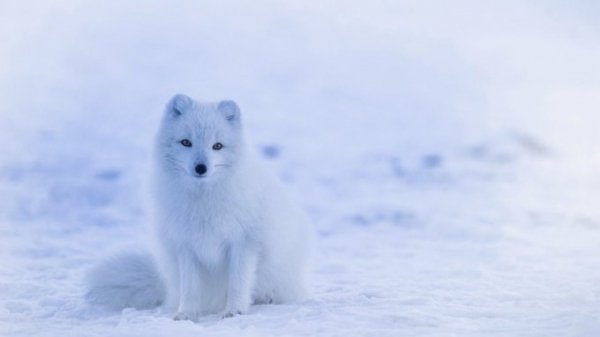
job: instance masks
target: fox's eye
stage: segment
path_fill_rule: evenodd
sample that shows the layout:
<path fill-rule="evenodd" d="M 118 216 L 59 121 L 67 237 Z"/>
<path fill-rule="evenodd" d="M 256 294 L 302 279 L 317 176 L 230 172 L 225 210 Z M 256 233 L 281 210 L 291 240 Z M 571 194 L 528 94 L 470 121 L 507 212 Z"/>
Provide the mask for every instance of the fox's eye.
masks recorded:
<path fill-rule="evenodd" d="M 180 141 L 181 144 L 186 147 L 191 147 L 192 145 L 191 141 L 187 139 L 184 139 Z"/>
<path fill-rule="evenodd" d="M 219 143 L 215 143 L 212 147 L 213 150 L 219 150 L 223 148 L 223 144 Z"/>

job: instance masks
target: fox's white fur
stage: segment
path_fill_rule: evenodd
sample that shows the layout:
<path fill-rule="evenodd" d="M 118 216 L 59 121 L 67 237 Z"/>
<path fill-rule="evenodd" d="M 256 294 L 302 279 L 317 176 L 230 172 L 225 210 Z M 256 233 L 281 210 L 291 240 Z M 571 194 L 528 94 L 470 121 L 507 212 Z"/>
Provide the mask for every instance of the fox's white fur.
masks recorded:
<path fill-rule="evenodd" d="M 175 313 L 174 319 L 196 319 L 201 315 L 220 312 L 225 317 L 245 313 L 253 303 L 284 303 L 298 300 L 305 296 L 309 261 L 313 238 L 312 228 L 303 212 L 289 201 L 275 177 L 262 167 L 260 160 L 250 149 L 244 139 L 239 108 L 232 100 L 215 103 L 201 103 L 183 95 L 176 95 L 168 103 L 156 141 L 155 154 L 154 194 L 156 215 L 155 228 L 158 248 L 154 254 L 156 262 L 149 256 L 127 254 L 100 265 L 90 274 L 88 296 L 93 302 L 116 308 L 128 307 L 146 308 L 161 304 Z"/>

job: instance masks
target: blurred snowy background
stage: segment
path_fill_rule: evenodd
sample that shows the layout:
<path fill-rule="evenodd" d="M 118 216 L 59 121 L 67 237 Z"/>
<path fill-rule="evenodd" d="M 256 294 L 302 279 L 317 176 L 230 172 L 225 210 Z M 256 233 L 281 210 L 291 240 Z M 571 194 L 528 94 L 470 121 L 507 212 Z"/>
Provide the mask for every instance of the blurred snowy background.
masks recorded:
<path fill-rule="evenodd" d="M 266 335 L 387 336 L 598 336 L 600 321 L 600 3 L 591 0 L 417 1 L 6 1 L 0 1 L 0 336 L 262 336 Z M 176 92 L 207 100 L 231 98 L 240 103 L 249 137 L 311 215 L 320 234 L 319 254 L 315 268 L 311 299 L 296 305 L 254 307 L 248 315 L 225 320 L 209 316 L 198 324 L 174 321 L 157 311 L 104 312 L 83 302 L 82 279 L 87 269 L 98 260 L 124 247 L 142 247 L 148 220 L 144 200 L 152 140 L 165 102 Z"/>

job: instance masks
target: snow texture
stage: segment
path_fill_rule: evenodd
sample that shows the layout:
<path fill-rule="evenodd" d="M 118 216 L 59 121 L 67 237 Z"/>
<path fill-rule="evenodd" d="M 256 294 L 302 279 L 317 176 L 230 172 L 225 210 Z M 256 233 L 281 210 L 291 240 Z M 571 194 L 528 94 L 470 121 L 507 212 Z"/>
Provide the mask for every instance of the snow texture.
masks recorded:
<path fill-rule="evenodd" d="M 315 1 L 198 2 L 194 1 L 3 1 L 0 11 L 0 336 L 586 336 L 598 336 L 600 329 L 600 165 L 600 66 L 600 8 L 595 1 L 390 1 L 376 0 L 339 2 Z M 174 321 L 161 309 L 112 311 L 87 304 L 83 286 L 86 273 L 99 262 L 122 251 L 142 251 L 148 241 L 149 210 L 145 200 L 152 142 L 166 100 L 179 91 L 205 100 L 234 99 L 241 107 L 247 132 L 256 148 L 309 213 L 320 234 L 309 300 L 292 305 L 254 305 L 248 314 L 223 320 L 217 315 L 204 317 L 198 323 Z"/>

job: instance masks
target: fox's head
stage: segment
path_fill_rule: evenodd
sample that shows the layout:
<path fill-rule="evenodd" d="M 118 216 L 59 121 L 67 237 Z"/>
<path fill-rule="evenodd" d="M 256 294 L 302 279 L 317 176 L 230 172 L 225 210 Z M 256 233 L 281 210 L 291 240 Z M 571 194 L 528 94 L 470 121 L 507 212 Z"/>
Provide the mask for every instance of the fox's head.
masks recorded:
<path fill-rule="evenodd" d="M 198 102 L 187 96 L 179 94 L 173 97 L 168 103 L 158 135 L 157 142 L 157 159 L 162 167 L 174 174 L 197 181 L 207 181 L 220 176 L 225 175 L 232 171 L 240 157 L 243 147 L 240 113 L 239 108 L 235 102 L 228 100 L 212 103 Z"/>

